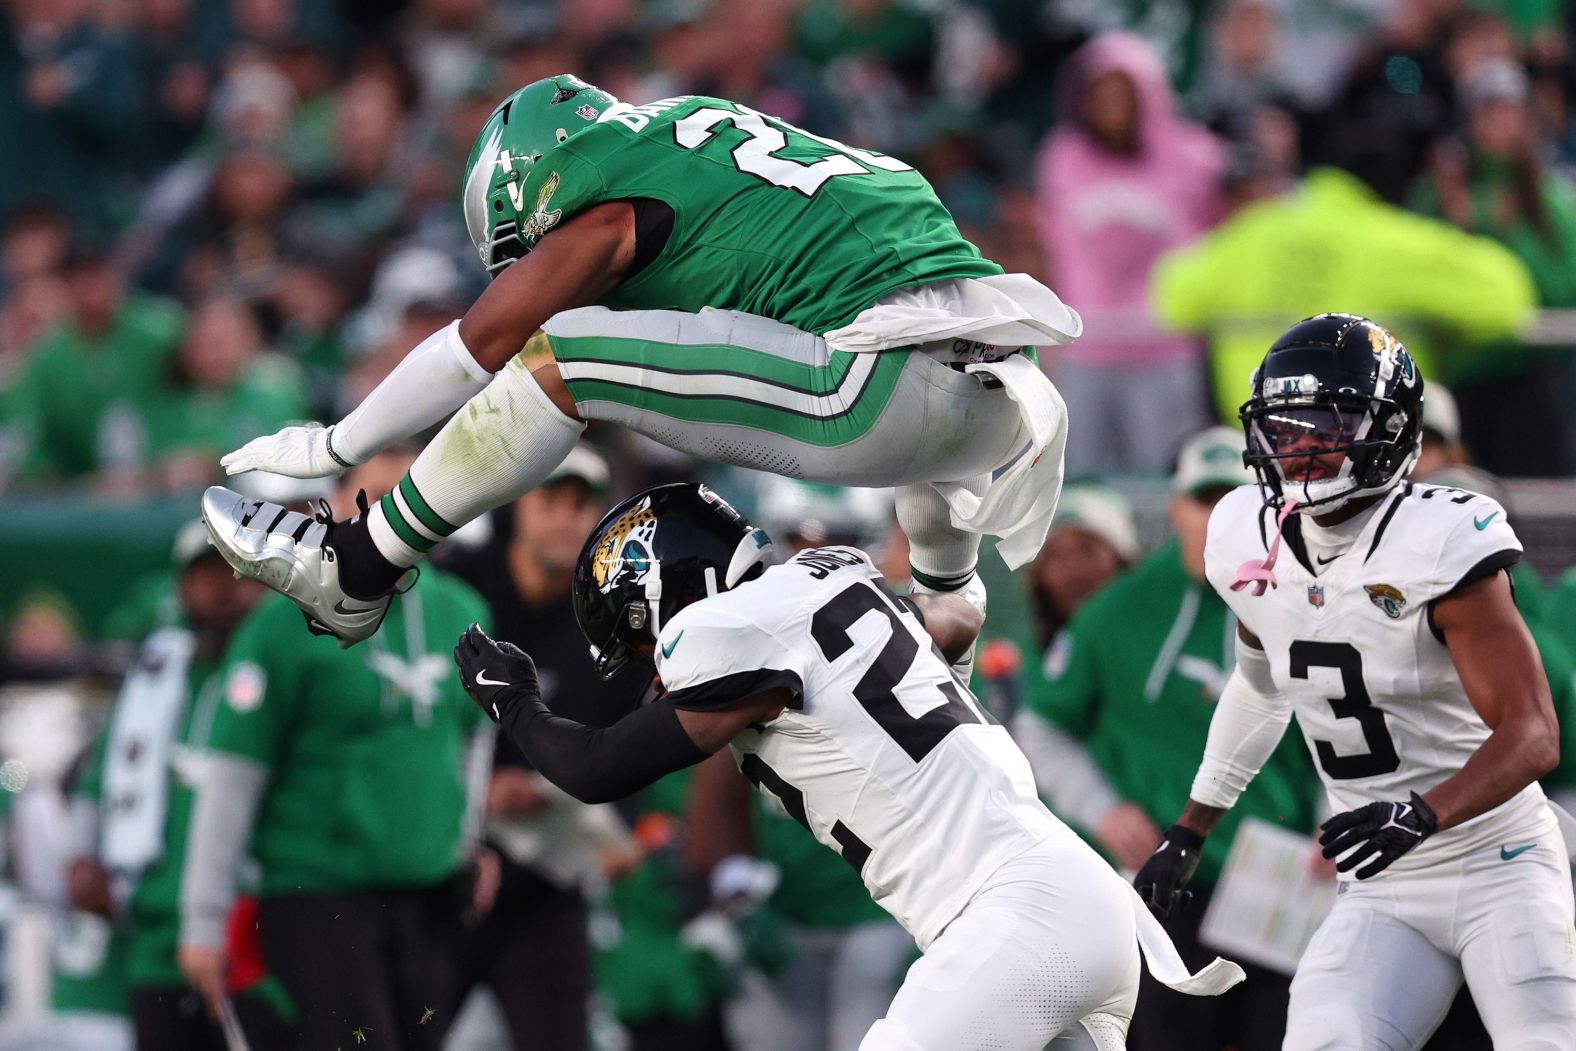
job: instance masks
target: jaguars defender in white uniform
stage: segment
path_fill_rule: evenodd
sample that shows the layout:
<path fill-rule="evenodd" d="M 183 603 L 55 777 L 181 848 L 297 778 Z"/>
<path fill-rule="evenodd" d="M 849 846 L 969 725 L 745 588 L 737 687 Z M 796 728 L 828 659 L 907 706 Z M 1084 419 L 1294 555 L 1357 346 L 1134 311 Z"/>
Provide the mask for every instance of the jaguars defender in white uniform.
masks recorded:
<path fill-rule="evenodd" d="M 530 658 L 472 628 L 455 651 L 467 689 L 501 723 L 544 776 L 586 801 L 616 799 L 730 744 L 743 773 L 859 873 L 871 893 L 912 934 L 925 953 L 861 1046 L 866 1051 L 1036 1051 L 1121 1050 L 1137 990 L 1140 946 L 1156 978 L 1186 992 L 1216 994 L 1242 978 L 1240 967 L 1221 960 L 1190 976 L 1159 926 L 1115 873 L 1040 803 L 1026 758 L 949 670 L 948 661 L 972 644 L 981 617 L 967 601 L 951 594 L 897 599 L 864 553 L 853 548 L 812 548 L 773 568 L 767 537 L 706 488 L 681 484 L 648 489 L 613 509 L 593 533 L 576 569 L 576 615 L 607 675 L 633 657 L 653 660 L 666 694 L 603 731 L 553 715 L 541 702 Z"/>
<path fill-rule="evenodd" d="M 1243 412 L 1248 452 L 1262 485 L 1245 487 L 1223 498 L 1210 519 L 1206 574 L 1240 620 L 1239 667 L 1220 701 L 1187 809 L 1136 879 L 1140 892 L 1163 916 L 1177 904 L 1204 836 L 1256 773 L 1295 713 L 1335 813 L 1320 838 L 1342 879 L 1337 903 L 1304 955 L 1293 981 L 1285 1047 L 1291 1051 L 1400 1051 L 1420 1047 L 1439 1023 L 1464 977 L 1497 1048 L 1540 1051 L 1576 1048 L 1576 958 L 1570 871 L 1562 835 L 1536 779 L 1558 762 L 1558 731 L 1541 662 L 1514 605 L 1507 570 L 1522 548 L 1498 503 L 1475 493 L 1404 482 L 1417 454 L 1423 383 L 1404 347 L 1380 325 L 1340 313 L 1309 319 L 1288 330 L 1267 353 Z"/>

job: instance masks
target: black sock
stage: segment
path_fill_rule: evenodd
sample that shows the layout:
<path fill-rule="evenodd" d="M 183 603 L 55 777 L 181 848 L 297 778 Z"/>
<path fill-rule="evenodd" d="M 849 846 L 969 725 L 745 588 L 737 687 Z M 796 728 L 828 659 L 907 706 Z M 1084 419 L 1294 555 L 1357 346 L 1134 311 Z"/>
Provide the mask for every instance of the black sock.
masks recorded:
<path fill-rule="evenodd" d="M 330 528 L 325 544 L 333 549 L 339 561 L 339 577 L 341 586 L 350 597 L 371 600 L 389 592 L 406 572 L 407 568 L 394 565 L 377 548 L 371 536 L 366 513 L 349 521 L 336 523 Z"/>

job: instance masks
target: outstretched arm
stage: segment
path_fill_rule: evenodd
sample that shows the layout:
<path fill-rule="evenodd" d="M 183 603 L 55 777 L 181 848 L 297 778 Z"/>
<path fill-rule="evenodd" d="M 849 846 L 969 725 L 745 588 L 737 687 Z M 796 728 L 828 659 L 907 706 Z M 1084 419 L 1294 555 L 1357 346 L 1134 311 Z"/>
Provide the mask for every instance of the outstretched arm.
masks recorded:
<path fill-rule="evenodd" d="M 545 238 L 535 250 L 503 271 L 463 317 L 420 343 L 354 410 L 333 426 L 293 426 L 255 440 L 220 459 L 230 475 L 259 470 L 306 478 L 335 474 L 446 418 L 482 389 L 553 314 L 595 302 L 619 283 L 635 256 L 634 206 L 616 201 L 583 211 Z"/>
<path fill-rule="evenodd" d="M 490 716 L 500 724 L 543 777 L 584 803 L 610 802 L 625 797 L 670 773 L 698 763 L 724 746 L 745 726 L 776 716 L 788 699 L 785 690 L 776 689 L 742 699 L 724 709 L 701 712 L 677 709 L 663 700 L 643 706 L 607 728 L 594 728 L 552 713 L 542 700 L 533 661 L 510 643 L 497 643 L 474 625 L 463 634 L 454 652 L 465 689 Z"/>

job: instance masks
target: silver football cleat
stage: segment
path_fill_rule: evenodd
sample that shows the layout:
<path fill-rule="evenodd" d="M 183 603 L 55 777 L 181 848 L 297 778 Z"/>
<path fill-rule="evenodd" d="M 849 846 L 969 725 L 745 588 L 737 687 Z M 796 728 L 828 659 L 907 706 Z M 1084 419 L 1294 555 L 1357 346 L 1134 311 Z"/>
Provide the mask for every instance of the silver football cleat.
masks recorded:
<path fill-rule="evenodd" d="M 221 486 L 212 486 L 203 493 L 200 510 L 211 541 L 239 576 L 256 580 L 291 599 L 303 610 L 313 633 L 334 635 L 344 649 L 375 635 L 395 596 L 391 594 L 368 600 L 348 596 L 339 583 L 339 565 L 333 548 L 324 546 L 330 520 L 325 506 L 313 517 L 276 504 L 249 498 Z"/>

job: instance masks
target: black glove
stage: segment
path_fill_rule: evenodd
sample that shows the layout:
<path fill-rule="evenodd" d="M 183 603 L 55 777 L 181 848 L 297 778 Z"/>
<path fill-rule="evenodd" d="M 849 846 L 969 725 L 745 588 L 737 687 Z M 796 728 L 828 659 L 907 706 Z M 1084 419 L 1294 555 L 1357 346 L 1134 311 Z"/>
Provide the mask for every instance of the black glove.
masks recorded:
<path fill-rule="evenodd" d="M 540 701 L 540 690 L 536 668 L 530 656 L 509 642 L 495 642 L 475 623 L 462 634 L 454 651 L 454 658 L 459 668 L 462 684 L 469 694 L 494 722 L 499 722 L 511 707 L 521 702 Z"/>
<path fill-rule="evenodd" d="M 1363 862 L 1369 862 L 1354 874 L 1360 880 L 1376 875 L 1438 830 L 1438 819 L 1431 807 L 1417 793 L 1411 792 L 1409 802 L 1376 802 L 1330 817 L 1321 827 L 1320 842 L 1324 859 L 1335 858 L 1354 847 L 1359 847 L 1336 864 L 1338 872 L 1347 872 Z"/>
<path fill-rule="evenodd" d="M 1192 898 L 1192 893 L 1185 888 L 1198 866 L 1205 837 L 1179 825 L 1173 825 L 1165 834 L 1162 842 L 1136 875 L 1134 885 L 1140 897 L 1158 918 L 1164 920 L 1182 908 Z"/>

